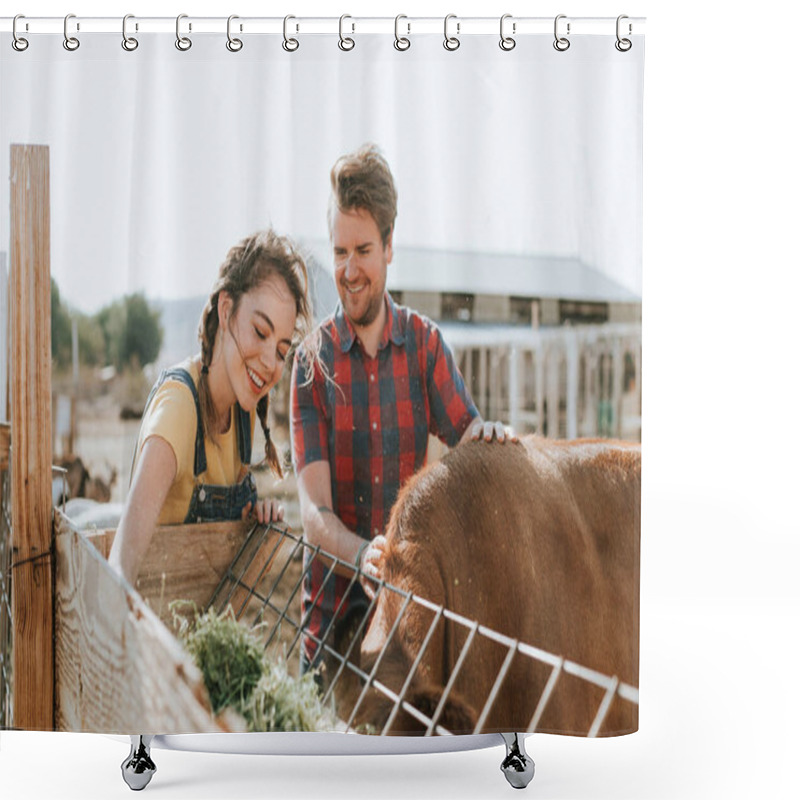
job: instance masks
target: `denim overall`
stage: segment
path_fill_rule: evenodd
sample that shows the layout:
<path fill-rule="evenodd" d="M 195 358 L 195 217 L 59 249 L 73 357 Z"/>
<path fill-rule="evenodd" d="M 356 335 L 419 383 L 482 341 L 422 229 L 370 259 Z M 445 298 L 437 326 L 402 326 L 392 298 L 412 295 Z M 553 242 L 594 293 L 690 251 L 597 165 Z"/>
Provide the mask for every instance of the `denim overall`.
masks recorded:
<path fill-rule="evenodd" d="M 194 399 L 197 417 L 197 426 L 194 455 L 194 486 L 185 523 L 224 521 L 241 519 L 243 510 L 250 502 L 254 508 L 257 498 L 254 476 L 249 471 L 241 482 L 229 486 L 205 484 L 199 478 L 207 470 L 207 464 L 198 393 L 190 374 L 183 368 L 176 367 L 165 370 L 160 375 L 149 396 L 146 409 L 158 388 L 168 379 L 177 380 L 190 388 Z M 249 465 L 252 448 L 250 414 L 242 410 L 238 403 L 233 407 L 236 420 L 237 440 L 239 455 L 243 465 Z"/>

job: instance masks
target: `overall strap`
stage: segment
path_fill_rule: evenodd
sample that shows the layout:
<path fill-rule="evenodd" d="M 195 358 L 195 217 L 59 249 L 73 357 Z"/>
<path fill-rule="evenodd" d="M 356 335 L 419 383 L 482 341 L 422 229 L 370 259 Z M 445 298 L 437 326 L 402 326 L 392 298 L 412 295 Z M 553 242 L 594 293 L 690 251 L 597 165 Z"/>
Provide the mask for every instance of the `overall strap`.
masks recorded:
<path fill-rule="evenodd" d="M 251 417 L 249 412 L 245 412 L 237 402 L 235 409 L 237 420 L 237 439 L 240 458 L 242 463 L 245 467 L 249 467 L 251 460 L 252 451 L 251 430 Z"/>
<path fill-rule="evenodd" d="M 166 380 L 173 379 L 185 384 L 191 391 L 195 404 L 197 424 L 195 444 L 193 473 L 195 477 L 205 472 L 207 468 L 207 464 L 199 398 L 196 386 L 189 372 L 180 366 L 163 370 L 151 392 L 147 404 L 148 406 L 156 391 Z M 250 414 L 242 409 L 237 402 L 235 409 L 239 455 L 243 465 L 249 466 L 252 450 Z"/>
<path fill-rule="evenodd" d="M 190 374 L 185 368 L 175 367 L 163 371 L 156 386 L 159 386 L 166 380 L 171 379 L 179 381 L 189 388 L 194 399 L 197 421 L 195 445 L 193 474 L 196 477 L 206 471 L 207 466 L 199 397 L 195 384 Z"/>

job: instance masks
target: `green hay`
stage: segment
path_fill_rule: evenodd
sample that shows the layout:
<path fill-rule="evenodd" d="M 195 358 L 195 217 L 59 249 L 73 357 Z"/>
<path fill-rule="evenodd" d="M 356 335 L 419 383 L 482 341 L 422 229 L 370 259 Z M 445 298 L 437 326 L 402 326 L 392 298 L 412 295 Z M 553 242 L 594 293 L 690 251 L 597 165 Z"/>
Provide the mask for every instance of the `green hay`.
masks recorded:
<path fill-rule="evenodd" d="M 171 609 L 179 625 L 178 635 L 202 673 L 214 714 L 229 706 L 242 713 L 244 708 L 263 673 L 261 646 L 252 631 L 236 622 L 231 612 L 219 617 L 213 610 L 198 616 L 196 609 L 193 622 L 175 614 L 175 604 L 171 604 Z"/>
<path fill-rule="evenodd" d="M 281 658 L 275 661 L 267 659 L 253 629 L 237 622 L 230 608 L 220 617 L 213 610 L 201 615 L 193 603 L 177 601 L 170 604 L 179 637 L 202 673 L 215 715 L 230 706 L 245 718 L 249 731 L 256 732 L 331 730 L 334 726 L 333 715 L 321 704 L 313 673 L 309 673 L 298 679 L 289 675 L 285 660 Z M 178 607 L 188 607 L 192 612 L 190 619 L 177 611 Z"/>
<path fill-rule="evenodd" d="M 288 674 L 285 661 L 280 660 L 276 662 L 265 662 L 265 672 L 252 694 L 244 712 L 250 731 L 268 732 L 281 731 L 295 731 L 302 732 L 328 730 L 334 729 L 332 716 L 321 704 L 313 674 L 308 673 L 297 679 Z"/>

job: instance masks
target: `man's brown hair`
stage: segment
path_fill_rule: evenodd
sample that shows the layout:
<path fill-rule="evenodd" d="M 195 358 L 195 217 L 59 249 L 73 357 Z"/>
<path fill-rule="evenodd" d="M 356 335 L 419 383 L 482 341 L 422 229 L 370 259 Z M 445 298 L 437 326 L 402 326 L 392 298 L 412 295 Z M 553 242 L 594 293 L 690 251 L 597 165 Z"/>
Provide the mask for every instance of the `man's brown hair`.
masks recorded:
<path fill-rule="evenodd" d="M 365 144 L 354 152 L 340 157 L 335 163 L 331 171 L 331 195 L 328 211 L 329 232 L 332 230 L 333 213 L 337 208 L 344 213 L 362 208 L 371 214 L 376 223 L 385 247 L 393 230 L 397 211 L 397 193 L 391 171 L 386 160 L 374 144 Z"/>

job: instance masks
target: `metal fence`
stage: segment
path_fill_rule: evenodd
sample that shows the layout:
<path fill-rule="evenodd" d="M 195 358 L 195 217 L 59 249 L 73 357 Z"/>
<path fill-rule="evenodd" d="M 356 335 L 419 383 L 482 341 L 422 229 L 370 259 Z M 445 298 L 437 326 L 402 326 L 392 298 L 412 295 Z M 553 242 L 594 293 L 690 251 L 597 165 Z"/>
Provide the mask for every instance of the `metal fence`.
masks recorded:
<path fill-rule="evenodd" d="M 13 632 L 11 571 L 12 557 L 12 539 L 10 469 L 0 471 L 0 729 L 13 727 Z"/>
<path fill-rule="evenodd" d="M 544 666 L 550 671 L 527 727 L 527 733 L 536 731 L 558 684 L 567 675 L 602 689 L 601 698 L 587 735 L 596 737 L 614 702 L 624 702 L 638 706 L 638 688 L 525 642 L 511 638 L 441 606 L 381 581 L 367 611 L 343 653 L 331 644 L 336 615 L 320 637 L 312 637 L 334 667 L 327 677 L 322 702 L 333 703 L 337 687 L 347 676 L 356 678 L 361 688 L 345 723 L 350 728 L 369 691 L 376 690 L 392 703 L 391 712 L 380 733 L 386 735 L 401 709 L 424 726 L 425 735 L 451 733 L 439 723 L 444 708 L 468 659 L 474 657 L 479 643 L 491 642 L 503 651 L 504 655 L 479 714 L 473 733 L 482 732 L 513 662 L 520 656 Z M 308 621 L 300 612 L 300 594 L 303 581 L 315 560 L 321 559 L 334 566 L 347 563 L 308 543 L 301 537 L 276 526 L 254 526 L 207 606 L 221 613 L 231 605 L 236 618 L 254 626 L 264 624 L 266 649 L 296 662 L 303 636 L 311 636 L 305 629 Z M 434 713 L 425 713 L 411 704 L 406 697 L 438 624 L 448 621 L 461 630 L 462 645 Z M 379 669 L 393 638 L 397 635 L 400 619 L 413 605 L 432 613 L 432 620 L 399 691 L 395 691 L 378 679 Z M 401 610 L 369 673 L 359 666 L 356 652 L 368 620 L 382 592 L 394 592 L 401 600 Z M 345 594 L 346 600 L 360 576 L 351 563 L 353 574 Z M 302 559 L 305 550 L 311 558 Z"/>
<path fill-rule="evenodd" d="M 551 438 L 606 437 L 641 440 L 641 324 L 606 323 L 601 325 L 587 325 L 534 329 L 519 327 L 453 326 L 447 329 L 446 337 L 475 402 L 485 418 L 507 420 L 516 432 L 536 432 Z"/>

